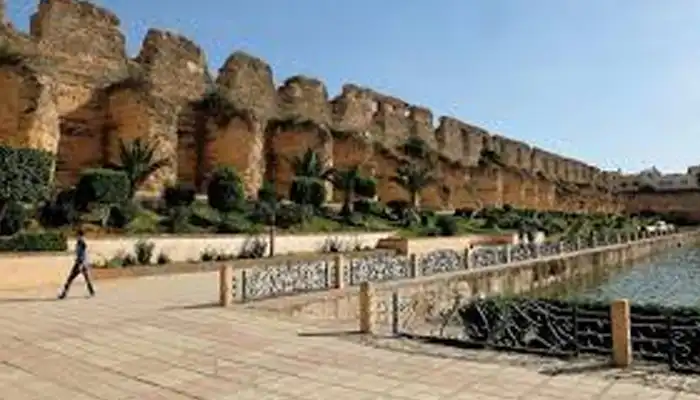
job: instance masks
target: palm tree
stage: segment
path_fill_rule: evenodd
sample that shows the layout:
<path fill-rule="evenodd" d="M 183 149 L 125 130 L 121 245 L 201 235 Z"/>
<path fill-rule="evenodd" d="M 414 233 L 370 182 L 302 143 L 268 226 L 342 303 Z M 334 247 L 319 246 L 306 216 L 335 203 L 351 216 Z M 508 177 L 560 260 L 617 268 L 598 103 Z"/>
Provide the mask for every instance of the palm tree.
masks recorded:
<path fill-rule="evenodd" d="M 324 166 L 317 152 L 309 148 L 305 152 L 302 156 L 296 156 L 291 159 L 290 162 L 295 177 L 302 177 L 320 179 L 324 178 L 324 177 L 327 172 L 324 168 Z"/>
<path fill-rule="evenodd" d="M 430 166 L 426 166 L 415 163 L 405 163 L 397 168 L 396 175 L 391 178 L 391 180 L 403 188 L 410 195 L 410 202 L 414 210 L 419 208 L 420 203 L 420 195 L 423 190 L 436 182 L 435 176 L 433 174 Z"/>
<path fill-rule="evenodd" d="M 351 215 L 353 212 L 353 205 L 355 198 L 357 185 L 362 176 L 358 165 L 354 165 L 345 169 L 332 169 L 326 174 L 326 178 L 332 184 L 334 188 L 344 193 L 342 212 L 343 215 Z"/>
<path fill-rule="evenodd" d="M 166 158 L 157 158 L 155 145 L 141 138 L 137 138 L 128 143 L 120 139 L 120 147 L 119 154 L 120 164 L 114 168 L 125 172 L 130 182 L 130 197 L 133 197 L 137 188 L 150 178 L 153 174 L 170 164 L 170 160 Z"/>

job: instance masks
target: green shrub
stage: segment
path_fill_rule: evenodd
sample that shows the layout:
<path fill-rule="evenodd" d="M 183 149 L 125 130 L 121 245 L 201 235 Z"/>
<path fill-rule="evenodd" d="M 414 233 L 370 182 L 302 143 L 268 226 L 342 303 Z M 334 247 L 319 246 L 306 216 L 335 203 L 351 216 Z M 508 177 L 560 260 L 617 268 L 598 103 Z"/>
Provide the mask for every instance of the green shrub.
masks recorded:
<path fill-rule="evenodd" d="M 75 189 L 71 188 L 59 191 L 53 199 L 44 203 L 42 207 L 39 210 L 39 219 L 42 226 L 55 228 L 73 224 L 77 220 L 78 216 L 75 203 Z"/>
<path fill-rule="evenodd" d="M 141 239 L 136 243 L 134 247 L 136 260 L 140 265 L 149 265 L 153 257 L 154 252 L 155 248 L 155 244 L 149 241 Z"/>
<path fill-rule="evenodd" d="M 440 236 L 455 236 L 458 232 L 458 225 L 456 219 L 451 216 L 441 215 L 436 218 L 435 222 L 435 226 L 437 229 Z"/>
<path fill-rule="evenodd" d="M 272 183 L 268 181 L 264 181 L 261 187 L 258 192 L 258 202 L 263 203 L 274 203 L 277 198 L 277 194 L 274 187 Z"/>
<path fill-rule="evenodd" d="M 228 234 L 233 234 L 250 232 L 251 228 L 251 223 L 243 216 L 239 214 L 235 213 L 230 213 L 226 214 L 223 214 L 217 226 L 217 233 Z"/>
<path fill-rule="evenodd" d="M 59 252 L 66 251 L 68 247 L 66 238 L 64 234 L 59 232 L 28 232 L 24 233 L 20 233 L 10 237 L 0 238 L 0 252 L 39 252 L 43 251 L 52 252 Z"/>
<path fill-rule="evenodd" d="M 230 167 L 219 167 L 214 172 L 207 188 L 208 200 L 210 207 L 221 212 L 230 212 L 242 209 L 245 199 L 245 195 L 242 182 L 234 168 Z"/>
<path fill-rule="evenodd" d="M 375 179 L 363 177 L 359 177 L 355 183 L 355 193 L 359 196 L 369 198 L 374 198 L 377 193 L 377 183 Z"/>
<path fill-rule="evenodd" d="M 305 220 L 306 213 L 304 209 L 300 206 L 296 204 L 288 204 L 280 204 L 277 209 L 276 216 L 276 226 L 284 229 L 288 229 L 294 226 L 299 225 Z"/>
<path fill-rule="evenodd" d="M 326 192 L 325 181 L 314 178 L 300 176 L 295 177 L 290 188 L 290 193 L 289 198 L 295 203 L 301 205 L 308 205 L 317 209 L 321 207 L 325 201 L 326 197 Z"/>
<path fill-rule="evenodd" d="M 175 184 L 177 185 L 165 187 L 163 194 L 163 199 L 167 208 L 182 207 L 187 207 L 191 206 L 195 199 L 196 193 L 194 186 L 187 184 Z"/>
<path fill-rule="evenodd" d="M 36 149 L 14 148 L 0 146 L 0 206 L 7 202 L 34 202 L 48 198 L 54 162 L 54 158 L 50 153 Z"/>
<path fill-rule="evenodd" d="M 76 201 L 82 208 L 91 203 L 106 204 L 121 204 L 125 203 L 129 200 L 130 186 L 130 182 L 127 176 L 124 172 L 110 169 L 88 169 L 82 173 L 76 189 Z"/>
<path fill-rule="evenodd" d="M 20 203 L 12 202 L 6 206 L 4 215 L 0 221 L 0 235 L 7 236 L 16 234 L 23 228 L 27 219 L 27 213 L 24 207 Z"/>
<path fill-rule="evenodd" d="M 383 216 L 385 212 L 385 207 L 379 202 L 367 199 L 361 199 L 354 202 L 354 211 L 363 214 L 368 215 Z"/>
<path fill-rule="evenodd" d="M 136 216 L 138 210 L 137 206 L 130 202 L 125 203 L 111 206 L 109 210 L 109 214 L 107 218 L 107 226 L 114 228 L 121 229 L 125 228 Z"/>
<path fill-rule="evenodd" d="M 168 232 L 176 234 L 179 233 L 186 233 L 191 231 L 192 227 L 189 220 L 192 214 L 191 210 L 186 207 L 176 207 L 169 210 L 168 215 L 163 224 Z"/>

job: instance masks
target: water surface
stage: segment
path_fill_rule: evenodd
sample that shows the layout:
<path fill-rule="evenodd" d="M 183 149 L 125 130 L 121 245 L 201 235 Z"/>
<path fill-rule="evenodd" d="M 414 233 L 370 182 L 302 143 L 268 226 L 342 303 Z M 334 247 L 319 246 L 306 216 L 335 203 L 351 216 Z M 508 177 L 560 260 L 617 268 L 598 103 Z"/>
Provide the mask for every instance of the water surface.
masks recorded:
<path fill-rule="evenodd" d="M 621 298 L 628 298 L 632 303 L 643 304 L 657 304 L 667 306 L 700 306 L 700 248 L 683 248 L 657 256 L 648 261 L 637 264 L 623 271 L 609 280 L 591 289 L 585 290 L 574 296 L 595 300 L 603 300 L 608 301 Z"/>

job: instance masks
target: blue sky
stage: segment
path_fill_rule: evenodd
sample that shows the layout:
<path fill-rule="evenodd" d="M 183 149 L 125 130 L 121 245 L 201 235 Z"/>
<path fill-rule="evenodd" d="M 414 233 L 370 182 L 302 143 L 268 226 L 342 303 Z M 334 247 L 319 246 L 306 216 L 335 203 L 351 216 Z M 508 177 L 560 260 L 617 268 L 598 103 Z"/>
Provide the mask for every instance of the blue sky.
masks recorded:
<path fill-rule="evenodd" d="M 405 1 L 242 0 L 170 1 L 103 0 L 95 2 L 116 12 L 121 18 L 131 54 L 135 54 L 148 27 L 174 30 L 191 38 L 205 50 L 214 72 L 234 50 L 243 50 L 268 60 L 279 83 L 289 76 L 300 74 L 317 77 L 325 82 L 333 97 L 344 83 L 357 83 L 431 109 L 436 116 L 450 115 L 510 137 L 605 168 L 633 171 L 655 165 L 663 171 L 680 171 L 700 160 L 700 0 L 461 0 Z M 29 15 L 34 12 L 36 0 L 7 0 L 9 17 L 22 29 L 27 28 Z"/>

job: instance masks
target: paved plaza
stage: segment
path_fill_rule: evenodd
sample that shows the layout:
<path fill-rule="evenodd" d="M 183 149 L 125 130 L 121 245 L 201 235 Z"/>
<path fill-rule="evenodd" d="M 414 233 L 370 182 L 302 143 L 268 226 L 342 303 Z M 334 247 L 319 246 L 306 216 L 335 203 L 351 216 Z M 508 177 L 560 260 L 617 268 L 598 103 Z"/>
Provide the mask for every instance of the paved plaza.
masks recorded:
<path fill-rule="evenodd" d="M 98 297 L 86 300 L 81 281 L 77 281 L 70 298 L 61 302 L 53 300 L 54 292 L 0 293 L 0 400 L 49 399 L 83 400 L 214 399 L 328 399 L 332 400 L 395 399 L 543 399 L 700 399 L 697 395 L 652 388 L 628 382 L 589 377 L 584 374 L 550 377 L 525 368 L 411 354 L 366 346 L 331 334 L 332 327 L 299 322 L 240 308 L 222 309 L 211 305 L 217 296 L 217 276 L 208 273 L 107 282 L 98 287 Z"/>

